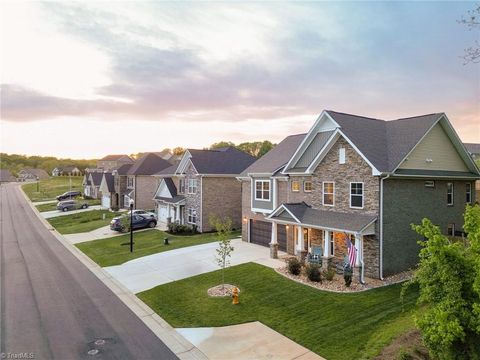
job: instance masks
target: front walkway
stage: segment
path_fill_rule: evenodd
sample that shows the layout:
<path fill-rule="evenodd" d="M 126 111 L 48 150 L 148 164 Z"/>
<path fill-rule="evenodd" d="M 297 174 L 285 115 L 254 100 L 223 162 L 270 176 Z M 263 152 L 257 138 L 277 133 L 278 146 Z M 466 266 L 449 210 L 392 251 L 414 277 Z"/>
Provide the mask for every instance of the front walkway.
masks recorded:
<path fill-rule="evenodd" d="M 301 360 L 322 360 L 323 358 L 314 353 L 265 325 L 260 322 L 254 322 L 231 326 L 212 328 L 179 328 L 175 330 L 195 346 L 211 360 L 221 360 L 225 359 L 234 360 L 250 359 Z"/>
<path fill-rule="evenodd" d="M 70 215 L 72 214 L 96 210 L 106 209 L 100 205 L 94 205 L 92 206 L 87 207 L 89 208 L 83 209 L 74 210 L 63 212 L 64 211 L 57 210 L 42 212 L 40 214 L 43 218 L 47 219 L 55 217 Z"/>
<path fill-rule="evenodd" d="M 129 261 L 121 265 L 103 268 L 127 288 L 134 293 L 144 291 L 159 285 L 205 273 L 220 269 L 215 262 L 216 249 L 218 248 L 218 242 L 211 243 L 177 249 L 147 256 Z M 230 261 L 231 265 L 237 265 L 249 262 L 255 262 L 272 268 L 276 268 L 284 266 L 284 262 L 280 260 L 270 258 L 270 248 L 244 242 L 240 239 L 235 239 L 231 241 L 234 248 Z M 279 256 L 285 254 L 279 252 Z"/>

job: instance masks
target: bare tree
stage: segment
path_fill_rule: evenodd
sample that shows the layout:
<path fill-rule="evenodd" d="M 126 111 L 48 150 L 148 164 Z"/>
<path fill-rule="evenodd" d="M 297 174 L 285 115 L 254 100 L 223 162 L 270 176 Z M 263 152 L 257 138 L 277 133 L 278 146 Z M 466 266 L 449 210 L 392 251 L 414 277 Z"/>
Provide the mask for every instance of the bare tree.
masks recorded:
<path fill-rule="evenodd" d="M 466 16 L 463 16 L 461 20 L 458 20 L 459 23 L 465 25 L 469 31 L 480 31 L 480 4 L 474 9 L 468 11 Z M 464 60 L 464 64 L 473 63 L 480 63 L 480 43 L 477 39 L 474 46 L 469 47 L 465 49 L 465 53 L 462 57 Z"/>

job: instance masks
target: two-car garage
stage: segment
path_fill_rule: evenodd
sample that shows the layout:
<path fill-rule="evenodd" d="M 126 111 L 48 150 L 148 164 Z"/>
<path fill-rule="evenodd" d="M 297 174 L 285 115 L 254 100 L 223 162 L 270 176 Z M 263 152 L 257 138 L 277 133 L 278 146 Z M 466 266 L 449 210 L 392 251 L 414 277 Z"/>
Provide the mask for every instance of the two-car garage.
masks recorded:
<path fill-rule="evenodd" d="M 271 234 L 272 224 L 269 222 L 262 221 L 250 219 L 249 228 L 250 234 L 250 242 L 256 244 L 268 247 L 270 246 L 271 238 Z M 277 224 L 277 241 L 279 245 L 279 250 L 286 251 L 287 238 L 286 233 L 286 229 L 285 225 Z"/>

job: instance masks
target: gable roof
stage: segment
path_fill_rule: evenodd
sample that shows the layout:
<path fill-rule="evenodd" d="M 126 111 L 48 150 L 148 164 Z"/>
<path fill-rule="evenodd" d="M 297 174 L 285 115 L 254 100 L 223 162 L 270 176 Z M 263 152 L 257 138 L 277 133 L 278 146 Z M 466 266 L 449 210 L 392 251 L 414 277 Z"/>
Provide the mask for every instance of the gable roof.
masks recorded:
<path fill-rule="evenodd" d="M 100 186 L 103 176 L 103 172 L 90 172 L 88 179 L 89 179 L 94 186 Z"/>
<path fill-rule="evenodd" d="M 154 153 L 148 153 L 143 156 L 139 159 L 136 160 L 132 167 L 128 170 L 127 175 L 152 175 L 166 168 L 171 166 L 172 164 Z"/>
<path fill-rule="evenodd" d="M 26 168 L 19 171 L 26 173 L 31 174 L 41 179 L 44 179 L 49 177 L 48 173 L 45 170 L 36 168 Z"/>
<path fill-rule="evenodd" d="M 204 150 L 188 149 L 184 156 L 190 156 L 190 160 L 199 174 L 239 174 L 255 161 L 255 157 L 248 154 L 233 147 L 222 148 L 209 150 Z"/>
<path fill-rule="evenodd" d="M 115 192 L 114 185 L 114 178 L 112 173 L 110 172 L 105 172 L 103 174 L 100 186 L 100 190 L 103 192 L 113 193 Z"/>
<path fill-rule="evenodd" d="M 162 180 L 159 185 L 156 191 L 155 195 L 154 200 L 157 200 L 169 203 L 176 204 L 186 199 L 183 195 L 178 195 L 176 186 L 175 185 L 173 181 L 170 177 L 167 177 Z M 160 196 L 159 192 L 163 185 L 164 186 L 166 187 L 170 195 L 169 197 Z"/>
<path fill-rule="evenodd" d="M 0 169 L 0 182 L 13 182 L 17 180 L 12 176 L 12 175 L 10 171 L 6 169 Z"/>
<path fill-rule="evenodd" d="M 242 174 L 244 176 L 255 173 L 273 173 L 285 165 L 293 155 L 296 150 L 306 135 L 305 133 L 288 136 L 271 150 L 243 171 Z"/>
<path fill-rule="evenodd" d="M 123 158 L 130 160 L 132 163 L 133 161 L 133 159 L 129 156 L 125 154 L 114 154 L 112 155 L 107 155 L 99 160 L 102 161 L 117 161 Z"/>
<path fill-rule="evenodd" d="M 155 175 L 162 175 L 166 176 L 167 175 L 171 176 L 174 175 L 178 167 L 178 163 L 177 165 L 173 165 L 162 170 L 156 173 Z"/>
<path fill-rule="evenodd" d="M 133 163 L 128 163 L 130 164 L 124 164 L 119 167 L 116 169 L 115 170 L 118 175 L 127 175 L 128 172 L 133 165 Z"/>
<path fill-rule="evenodd" d="M 480 144 L 478 143 L 464 143 L 464 145 L 467 150 L 470 154 L 480 154 Z"/>

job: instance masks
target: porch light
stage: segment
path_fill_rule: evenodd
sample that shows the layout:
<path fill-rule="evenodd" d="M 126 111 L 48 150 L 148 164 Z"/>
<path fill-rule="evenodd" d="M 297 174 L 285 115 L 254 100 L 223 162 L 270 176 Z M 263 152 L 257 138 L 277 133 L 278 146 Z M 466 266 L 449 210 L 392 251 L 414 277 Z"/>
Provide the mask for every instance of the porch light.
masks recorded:
<path fill-rule="evenodd" d="M 289 229 L 289 225 L 286 225 L 286 229 L 288 230 Z"/>
<path fill-rule="evenodd" d="M 243 222 L 246 223 L 247 223 L 247 217 L 246 216 L 243 218 Z"/>

